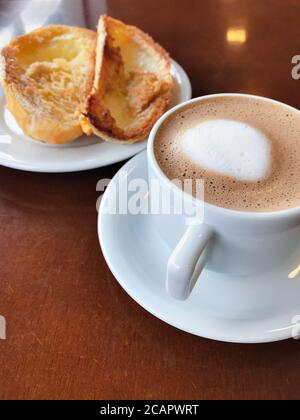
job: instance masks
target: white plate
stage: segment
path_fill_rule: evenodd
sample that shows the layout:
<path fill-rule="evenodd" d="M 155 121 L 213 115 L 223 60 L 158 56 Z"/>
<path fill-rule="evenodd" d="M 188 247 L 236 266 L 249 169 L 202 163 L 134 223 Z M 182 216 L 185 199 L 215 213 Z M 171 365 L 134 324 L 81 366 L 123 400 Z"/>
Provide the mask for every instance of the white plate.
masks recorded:
<path fill-rule="evenodd" d="M 120 145 L 102 141 L 96 137 L 83 137 L 65 146 L 53 146 L 44 144 L 33 140 L 24 135 L 11 114 L 5 109 L 5 99 L 2 89 L 0 89 L 0 165 L 16 169 L 27 171 L 52 173 L 73 172 L 98 168 L 110 165 L 130 158 L 146 148 L 147 141 L 131 145 Z M 172 72 L 175 82 L 174 94 L 171 106 L 184 102 L 192 98 L 191 84 L 187 75 L 180 65 L 172 60 Z"/>
<path fill-rule="evenodd" d="M 300 279 L 289 280 L 288 275 L 299 262 L 291 261 L 278 272 L 271 273 L 253 278 L 232 278 L 206 271 L 202 275 L 190 299 L 183 303 L 172 300 L 165 291 L 165 277 L 167 261 L 172 251 L 161 239 L 159 234 L 150 223 L 152 216 L 114 215 L 103 214 L 103 209 L 108 203 L 112 204 L 114 199 L 112 183 L 104 195 L 100 209 L 98 231 L 103 254 L 112 272 L 122 287 L 136 302 L 156 317 L 179 329 L 195 335 L 220 341 L 242 343 L 258 343 L 278 341 L 291 338 L 300 331 Z M 124 191 L 128 182 L 133 179 L 147 179 L 147 164 L 146 151 L 127 163 L 123 169 L 129 173 L 128 181 L 117 174 L 115 179 L 118 189 Z"/>

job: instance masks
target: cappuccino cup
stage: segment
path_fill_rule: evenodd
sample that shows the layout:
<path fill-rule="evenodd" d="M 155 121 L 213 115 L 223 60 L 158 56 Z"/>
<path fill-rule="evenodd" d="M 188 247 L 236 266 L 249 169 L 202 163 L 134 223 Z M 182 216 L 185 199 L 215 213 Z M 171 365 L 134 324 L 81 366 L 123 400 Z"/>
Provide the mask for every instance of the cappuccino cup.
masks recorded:
<path fill-rule="evenodd" d="M 251 281 L 252 276 L 261 275 L 280 267 L 300 253 L 300 176 L 296 169 L 300 167 L 300 112 L 294 108 L 279 102 L 258 96 L 239 94 L 219 94 L 197 98 L 173 108 L 160 119 L 152 130 L 148 144 L 148 171 L 150 184 L 159 183 L 161 191 L 170 198 L 171 203 L 180 202 L 183 208 L 194 208 L 196 213 L 193 219 L 185 213 L 151 215 L 151 224 L 171 253 L 166 267 L 166 288 L 171 297 L 183 301 L 189 297 L 204 268 L 210 271 L 236 277 L 240 281 Z M 204 186 L 204 197 L 198 197 L 193 188 L 188 192 L 182 190 L 176 181 L 202 181 Z"/>

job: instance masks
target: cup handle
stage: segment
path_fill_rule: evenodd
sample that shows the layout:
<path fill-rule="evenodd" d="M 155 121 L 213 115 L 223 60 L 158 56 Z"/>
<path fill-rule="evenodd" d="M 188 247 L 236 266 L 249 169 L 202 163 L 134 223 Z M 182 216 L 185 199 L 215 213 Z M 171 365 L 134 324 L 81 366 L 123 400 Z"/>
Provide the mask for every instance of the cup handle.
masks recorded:
<path fill-rule="evenodd" d="M 190 295 L 192 290 L 203 270 L 206 262 L 200 260 L 213 235 L 213 231 L 206 225 L 193 225 L 189 227 L 173 252 L 168 262 L 167 273 L 167 291 L 169 295 L 175 299 L 182 301 L 187 300 Z"/>

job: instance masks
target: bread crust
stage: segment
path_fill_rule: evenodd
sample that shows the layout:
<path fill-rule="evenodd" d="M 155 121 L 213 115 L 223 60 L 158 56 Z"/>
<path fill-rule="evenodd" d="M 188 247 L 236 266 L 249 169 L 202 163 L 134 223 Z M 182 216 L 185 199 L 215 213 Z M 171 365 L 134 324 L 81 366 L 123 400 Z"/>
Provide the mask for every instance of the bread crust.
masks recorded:
<path fill-rule="evenodd" d="M 100 17 L 98 28 L 98 39 L 95 80 L 93 90 L 87 101 L 87 105 L 81 120 L 84 132 L 89 135 L 93 133 L 105 140 L 125 144 L 132 144 L 146 139 L 155 123 L 166 110 L 171 100 L 173 85 L 173 81 L 170 71 L 170 58 L 167 52 L 148 35 L 136 27 L 127 25 L 122 22 L 104 15 Z M 119 115 L 115 115 L 118 108 Z"/>
<path fill-rule="evenodd" d="M 20 36 L 9 43 L 1 52 L 1 79 L 7 102 L 7 107 L 13 115 L 24 133 L 34 139 L 52 144 L 62 144 L 67 143 L 81 136 L 83 132 L 79 119 L 80 114 L 92 89 L 95 71 L 95 51 L 97 36 L 95 32 L 81 28 L 58 25 L 51 25 L 51 26 L 40 28 L 28 34 Z M 26 73 L 27 69 L 23 62 L 20 65 L 20 56 L 25 63 L 34 63 L 34 57 L 30 57 L 35 45 L 42 45 L 47 51 L 48 45 L 50 49 L 52 40 L 56 37 L 67 37 L 73 35 L 82 40 L 89 46 L 86 52 L 88 63 L 86 67 L 87 71 L 84 77 L 84 80 L 80 87 L 81 92 L 79 102 L 74 103 L 74 107 L 78 108 L 78 117 L 64 117 L 61 110 L 57 113 L 54 105 L 52 111 L 46 107 L 34 81 Z"/>

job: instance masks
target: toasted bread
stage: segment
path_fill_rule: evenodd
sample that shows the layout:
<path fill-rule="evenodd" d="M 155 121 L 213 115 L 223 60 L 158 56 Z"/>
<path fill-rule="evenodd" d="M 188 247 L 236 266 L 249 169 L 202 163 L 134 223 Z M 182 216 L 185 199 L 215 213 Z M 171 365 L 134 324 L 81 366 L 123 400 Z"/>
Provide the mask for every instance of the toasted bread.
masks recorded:
<path fill-rule="evenodd" d="M 93 91 L 88 99 L 86 109 L 82 116 L 82 126 L 85 133 L 89 135 L 94 134 L 105 140 L 128 144 L 137 142 L 145 139 L 158 119 L 166 110 L 170 102 L 172 94 L 173 81 L 170 71 L 170 60 L 166 51 L 161 47 L 149 36 L 136 27 L 129 26 L 119 21 L 106 16 L 101 16 L 98 25 L 98 37 L 96 71 Z"/>
<path fill-rule="evenodd" d="M 7 107 L 14 116 L 25 134 L 37 140 L 53 144 L 61 144 L 69 142 L 79 137 L 83 134 L 80 122 L 80 115 L 91 92 L 95 73 L 95 55 L 97 39 L 97 34 L 90 30 L 73 27 L 61 26 L 49 26 L 34 31 L 26 35 L 17 38 L 1 51 L 2 68 L 1 77 L 7 101 Z"/>

